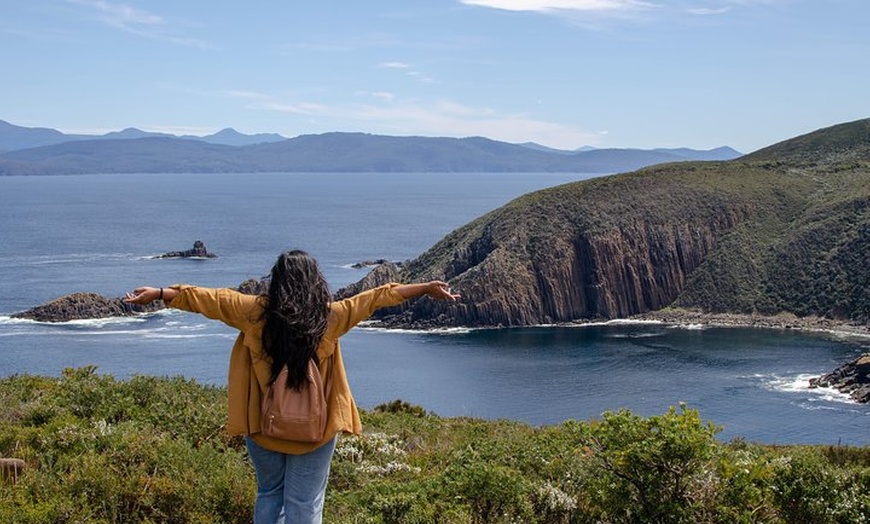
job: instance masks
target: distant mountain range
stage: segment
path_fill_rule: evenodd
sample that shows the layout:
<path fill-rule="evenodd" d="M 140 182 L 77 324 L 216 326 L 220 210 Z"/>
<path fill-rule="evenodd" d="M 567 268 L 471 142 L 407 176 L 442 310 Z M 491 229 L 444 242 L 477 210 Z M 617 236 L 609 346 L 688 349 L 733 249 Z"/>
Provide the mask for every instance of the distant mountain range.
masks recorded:
<path fill-rule="evenodd" d="M 272 133 L 268 134 L 264 133 L 251 135 L 242 134 L 231 128 L 226 128 L 212 135 L 200 136 L 186 135 L 178 136 L 166 133 L 146 132 L 133 127 L 118 131 L 110 132 L 102 135 L 66 134 L 57 130 L 48 128 L 32 128 L 17 126 L 0 119 L 0 154 L 16 150 L 60 144 L 65 142 L 87 140 L 107 140 L 153 138 L 158 137 L 200 140 L 208 143 L 235 146 L 241 146 L 286 140 L 286 137 Z"/>
<path fill-rule="evenodd" d="M 685 148 L 671 149 L 597 149 L 585 147 L 572 151 L 554 149 L 532 143 L 512 144 L 483 138 L 401 137 L 337 132 L 288 138 L 275 134 L 246 135 L 229 128 L 208 136 L 198 137 L 146 132 L 135 128 L 99 135 L 66 134 L 54 129 L 21 127 L 0 120 L 0 175 L 84 174 L 88 173 L 213 172 L 552 172 L 611 173 L 629 171 L 656 164 L 697 160 L 731 160 L 742 154 L 728 146 L 704 151 Z"/>

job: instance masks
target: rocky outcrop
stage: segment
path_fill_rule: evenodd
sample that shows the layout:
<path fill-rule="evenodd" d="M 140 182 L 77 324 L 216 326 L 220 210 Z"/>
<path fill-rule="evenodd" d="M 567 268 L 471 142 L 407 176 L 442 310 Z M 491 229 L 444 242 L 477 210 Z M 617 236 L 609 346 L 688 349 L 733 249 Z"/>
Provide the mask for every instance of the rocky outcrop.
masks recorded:
<path fill-rule="evenodd" d="M 197 239 L 191 249 L 184 251 L 179 251 L 169 252 L 159 255 L 154 256 L 153 258 L 161 259 L 170 258 L 217 258 L 216 254 L 208 252 L 203 242 Z"/>
<path fill-rule="evenodd" d="M 853 361 L 845 364 L 832 372 L 810 380 L 810 388 L 825 387 L 837 388 L 840 392 L 849 394 L 853 399 L 860 403 L 870 403 L 870 352 Z"/>
<path fill-rule="evenodd" d="M 351 265 L 351 268 L 358 269 L 362 269 L 370 267 L 376 267 L 385 264 L 394 264 L 400 267 L 404 264 L 401 262 L 393 262 L 386 259 L 372 259 L 358 262 Z"/>
<path fill-rule="evenodd" d="M 96 293 L 74 293 L 61 297 L 39 306 L 11 315 L 12 318 L 28 319 L 43 322 L 66 322 L 75 320 L 133 316 L 158 311 L 166 307 L 163 301 L 157 300 L 146 306 L 132 305 L 124 302 L 122 298 L 108 298 Z M 268 277 L 258 279 L 249 279 L 241 283 L 236 289 L 243 293 L 255 295 L 266 294 L 268 290 Z"/>
<path fill-rule="evenodd" d="M 146 306 L 133 305 L 125 303 L 121 298 L 108 298 L 96 293 L 73 293 L 23 312 L 12 314 L 13 318 L 29 319 L 41 322 L 65 322 L 74 320 L 132 316 L 165 308 L 162 301 L 156 301 Z"/>

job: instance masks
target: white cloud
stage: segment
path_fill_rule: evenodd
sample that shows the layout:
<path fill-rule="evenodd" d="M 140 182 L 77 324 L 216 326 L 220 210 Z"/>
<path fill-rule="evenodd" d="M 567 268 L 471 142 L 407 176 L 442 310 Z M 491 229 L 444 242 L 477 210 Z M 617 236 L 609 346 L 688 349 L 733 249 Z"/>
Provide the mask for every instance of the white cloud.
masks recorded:
<path fill-rule="evenodd" d="M 469 106 L 451 100 L 423 101 L 416 99 L 400 99 L 392 93 L 381 91 L 358 91 L 353 93 L 359 102 L 331 104 L 285 98 L 241 90 L 220 92 L 221 96 L 237 96 L 247 109 L 284 113 L 305 117 L 306 133 L 317 127 L 324 131 L 358 131 L 391 135 L 449 136 L 454 137 L 480 136 L 512 143 L 534 142 L 554 148 L 574 149 L 583 145 L 599 146 L 605 137 L 598 132 L 584 130 L 572 125 L 538 119 L 526 114 L 508 114 L 489 107 Z M 293 130 L 283 129 L 282 134 L 293 136 Z"/>
<path fill-rule="evenodd" d="M 264 109 L 273 111 L 303 115 L 322 115 L 330 113 L 329 107 L 321 104 L 308 102 L 286 103 L 282 103 L 274 101 L 268 101 L 249 105 L 254 109 Z"/>
<path fill-rule="evenodd" d="M 392 69 L 408 69 L 412 67 L 408 64 L 402 62 L 394 61 L 392 62 L 383 62 L 378 64 L 378 67 Z"/>
<path fill-rule="evenodd" d="M 205 49 L 212 47 L 205 42 L 192 38 L 174 35 L 168 32 L 164 18 L 158 15 L 123 4 L 110 2 L 103 0 L 66 0 L 70 3 L 91 8 L 97 12 L 97 19 L 105 24 L 135 35 L 171 43 L 197 47 Z"/>
<path fill-rule="evenodd" d="M 419 71 L 410 71 L 406 74 L 419 82 L 428 84 L 432 84 L 436 83 L 434 79 L 430 77 Z"/>
<path fill-rule="evenodd" d="M 379 129 L 388 134 L 465 137 L 470 136 L 482 136 L 496 140 L 514 143 L 521 143 L 531 141 L 551 147 L 573 149 L 585 144 L 599 144 L 602 136 L 570 125 L 540 120 L 521 114 L 504 114 L 490 108 L 466 106 L 452 101 L 441 101 L 429 104 L 416 101 L 408 101 L 384 106 L 369 105 L 351 108 L 342 116 L 360 123 L 363 129 Z"/>
<path fill-rule="evenodd" d="M 118 27 L 126 28 L 134 26 L 155 26 L 164 24 L 162 17 L 122 4 L 114 4 L 101 0 L 67 0 L 72 3 L 91 7 L 99 11 L 102 15 L 100 19 L 108 24 Z"/>
<path fill-rule="evenodd" d="M 230 90 L 222 92 L 224 95 L 237 98 L 259 100 L 266 100 L 270 99 L 269 95 L 262 93 L 252 91 L 238 90 Z"/>
<path fill-rule="evenodd" d="M 656 7 L 656 5 L 642 0 L 460 0 L 462 4 L 487 7 L 504 10 L 517 11 L 555 12 L 562 11 L 604 12 L 627 11 Z"/>
<path fill-rule="evenodd" d="M 716 9 L 708 8 L 691 8 L 686 11 L 692 14 L 702 16 L 709 16 L 725 14 L 732 9 L 729 7 L 724 7 Z"/>
<path fill-rule="evenodd" d="M 390 62 L 382 62 L 378 64 L 379 68 L 393 69 L 400 70 L 405 70 L 405 74 L 421 83 L 432 84 L 437 83 L 434 79 L 422 72 L 417 70 L 412 70 L 412 65 L 402 62 L 392 61 Z"/>
<path fill-rule="evenodd" d="M 379 91 L 375 92 L 367 91 L 358 91 L 353 94 L 356 96 L 372 97 L 371 98 L 383 100 L 387 102 L 391 102 L 395 99 L 395 95 L 391 93 L 387 92 Z"/>

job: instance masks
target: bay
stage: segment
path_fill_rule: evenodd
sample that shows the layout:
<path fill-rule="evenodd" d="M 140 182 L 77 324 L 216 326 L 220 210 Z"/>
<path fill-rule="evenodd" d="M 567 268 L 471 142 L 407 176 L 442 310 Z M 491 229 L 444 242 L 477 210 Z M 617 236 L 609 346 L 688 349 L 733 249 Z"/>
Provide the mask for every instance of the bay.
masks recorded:
<path fill-rule="evenodd" d="M 231 286 L 266 273 L 279 252 L 291 248 L 304 248 L 317 257 L 334 290 L 366 274 L 349 264 L 370 259 L 406 260 L 417 256 L 450 231 L 528 191 L 586 177 L 567 174 L 162 174 L 0 178 L 0 376 L 29 373 L 57 376 L 64 368 L 95 364 L 100 372 L 123 378 L 136 374 L 181 375 L 222 386 L 234 333 L 227 327 L 194 315 L 172 311 L 134 319 L 110 319 L 51 325 L 11 319 L 10 314 L 78 290 L 118 296 L 138 285 L 183 282 L 212 286 Z M 733 328 L 685 329 L 650 323 L 614 323 L 579 327 L 545 327 L 424 333 L 356 329 L 342 340 L 354 397 L 366 409 L 398 397 L 443 415 L 517 419 L 534 424 L 557 424 L 567 419 L 593 419 L 606 410 L 627 408 L 644 415 L 659 414 L 682 402 L 723 427 L 723 438 L 741 437 L 771 443 L 870 444 L 870 410 L 831 390 L 809 390 L 806 381 L 869 349 L 870 340 L 789 331 Z M 209 260 L 154 260 L 151 255 L 189 248 L 197 238 L 220 257 Z"/>

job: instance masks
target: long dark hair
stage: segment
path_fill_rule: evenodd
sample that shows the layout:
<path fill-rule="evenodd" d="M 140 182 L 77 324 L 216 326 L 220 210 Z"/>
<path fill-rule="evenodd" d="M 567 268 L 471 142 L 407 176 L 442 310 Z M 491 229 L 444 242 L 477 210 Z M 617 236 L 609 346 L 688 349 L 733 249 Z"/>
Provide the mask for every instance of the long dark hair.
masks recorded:
<path fill-rule="evenodd" d="M 272 269 L 266 304 L 263 312 L 262 345 L 265 352 L 272 360 L 270 383 L 274 382 L 284 365 L 288 366 L 288 387 L 297 389 L 305 382 L 308 362 L 312 358 L 319 363 L 316 351 L 326 330 L 331 296 L 326 282 L 315 259 L 302 250 L 294 250 L 280 254 Z"/>

